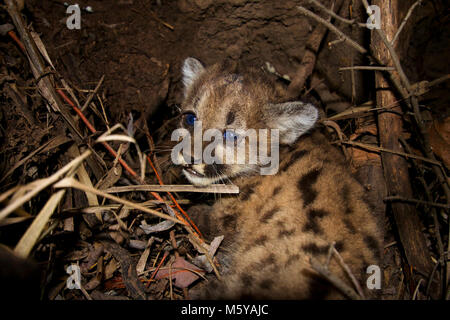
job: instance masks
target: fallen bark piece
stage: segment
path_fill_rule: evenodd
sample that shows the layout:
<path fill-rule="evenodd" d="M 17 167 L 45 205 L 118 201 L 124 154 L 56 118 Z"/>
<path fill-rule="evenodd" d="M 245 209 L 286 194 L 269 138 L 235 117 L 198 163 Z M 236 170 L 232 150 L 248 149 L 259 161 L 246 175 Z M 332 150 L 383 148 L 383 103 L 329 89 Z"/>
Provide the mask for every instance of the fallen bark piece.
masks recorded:
<path fill-rule="evenodd" d="M 397 202 L 391 204 L 392 211 L 402 246 L 409 264 L 421 274 L 427 275 L 432 271 L 431 257 L 422 232 L 422 225 L 419 219 L 415 206 L 410 204 Z M 397 98 L 390 89 L 391 85 L 381 73 L 376 73 L 376 84 L 377 92 L 376 96 L 377 106 L 383 107 L 399 105 L 389 111 L 383 110 L 378 113 L 379 136 L 381 147 L 392 150 L 403 152 L 399 139 L 403 131 L 403 115 Z M 382 152 L 381 154 L 388 195 L 393 196 L 400 196 L 404 198 L 414 198 L 409 176 L 407 160 L 403 157 L 392 153 Z M 396 32 L 400 14 L 399 4 L 395 1 L 382 1 L 378 0 L 373 3 L 381 8 L 381 29 L 388 39 L 392 39 Z M 372 50 L 377 59 L 384 62 L 386 66 L 394 66 L 393 58 L 380 35 L 381 31 L 377 33 L 372 31 Z"/>

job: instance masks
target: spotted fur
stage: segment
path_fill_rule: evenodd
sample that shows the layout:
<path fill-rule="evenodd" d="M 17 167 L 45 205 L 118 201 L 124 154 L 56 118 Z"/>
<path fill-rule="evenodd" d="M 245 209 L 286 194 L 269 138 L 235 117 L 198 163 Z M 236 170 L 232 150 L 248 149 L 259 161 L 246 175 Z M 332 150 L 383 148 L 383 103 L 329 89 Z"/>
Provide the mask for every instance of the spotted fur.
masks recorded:
<path fill-rule="evenodd" d="M 326 264 L 330 246 L 332 242 L 354 275 L 365 289 L 365 269 L 372 264 L 379 265 L 382 252 L 382 232 L 369 207 L 364 200 L 364 190 L 348 171 L 346 162 L 339 150 L 329 144 L 327 140 L 314 126 L 317 120 L 317 111 L 313 106 L 300 102 L 282 102 L 282 92 L 270 82 L 253 71 L 240 75 L 219 64 L 205 69 L 197 59 L 187 58 L 183 68 L 185 91 L 183 111 L 193 112 L 206 128 L 279 128 L 281 132 L 280 165 L 277 175 L 262 176 L 244 166 L 223 165 L 211 168 L 204 164 L 184 165 L 200 174 L 196 178 L 186 172 L 187 179 L 197 185 L 206 185 L 220 181 L 230 180 L 240 188 L 240 196 L 222 196 L 208 212 L 193 209 L 190 213 L 204 233 L 211 236 L 225 235 L 225 239 L 220 251 L 223 281 L 210 281 L 206 288 L 199 289 L 199 297 L 213 299 L 221 298 L 230 299 L 250 298 L 255 299 L 327 299 L 344 298 L 343 294 L 311 268 L 310 257 Z M 329 270 L 352 288 L 349 278 L 335 257 L 330 259 Z"/>

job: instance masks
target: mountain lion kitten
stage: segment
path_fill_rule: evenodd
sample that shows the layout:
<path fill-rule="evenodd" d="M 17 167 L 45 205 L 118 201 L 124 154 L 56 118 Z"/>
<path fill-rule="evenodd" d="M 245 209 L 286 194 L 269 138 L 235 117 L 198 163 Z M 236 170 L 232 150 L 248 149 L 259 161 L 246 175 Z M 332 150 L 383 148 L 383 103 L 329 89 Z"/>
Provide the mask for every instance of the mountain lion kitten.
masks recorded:
<path fill-rule="evenodd" d="M 365 292 L 366 298 L 373 295 L 366 285 L 368 265 L 379 265 L 382 253 L 382 232 L 364 197 L 364 189 L 351 175 L 344 158 L 336 148 L 330 145 L 324 135 L 314 128 L 318 118 L 318 111 L 313 105 L 298 101 L 279 103 L 283 95 L 282 91 L 254 69 L 242 75 L 230 72 L 224 64 L 217 64 L 206 68 L 195 58 L 186 58 L 183 66 L 184 100 L 182 107 L 181 127 L 193 132 L 196 121 L 201 121 L 203 131 L 213 128 L 221 130 L 225 140 L 237 141 L 240 137 L 229 129 L 279 129 L 279 166 L 277 174 L 263 175 L 259 171 L 268 163 L 239 164 L 197 163 L 193 153 L 187 159 L 180 151 L 177 156 L 187 179 L 195 185 L 208 185 L 218 182 L 231 182 L 239 187 L 240 195 L 222 196 L 212 207 L 202 206 L 192 208 L 190 215 L 207 238 L 224 235 L 224 240 L 220 249 L 220 268 L 223 279 L 208 282 L 205 288 L 198 289 L 195 299 L 343 299 L 345 295 L 313 269 L 310 262 L 311 257 L 328 268 L 330 272 L 353 289 L 353 284 L 335 254 L 329 256 L 330 244 L 338 251 Z M 268 148 L 271 137 L 260 139 L 259 147 L 263 145 Z M 227 147 L 219 147 L 215 150 L 222 156 Z"/>

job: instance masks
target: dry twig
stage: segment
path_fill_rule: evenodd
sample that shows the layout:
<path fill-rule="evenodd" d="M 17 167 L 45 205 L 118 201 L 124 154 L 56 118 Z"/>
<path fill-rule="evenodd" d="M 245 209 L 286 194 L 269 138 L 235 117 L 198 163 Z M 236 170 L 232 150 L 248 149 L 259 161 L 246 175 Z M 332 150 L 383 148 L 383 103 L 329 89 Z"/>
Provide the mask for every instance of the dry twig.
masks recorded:
<path fill-rule="evenodd" d="M 333 274 L 325 267 L 321 264 L 315 259 L 311 257 L 310 260 L 311 267 L 317 272 L 325 278 L 331 283 L 345 295 L 349 298 L 353 300 L 361 300 L 361 297 L 352 289 L 340 279 Z"/>
<path fill-rule="evenodd" d="M 103 191 L 109 193 L 118 193 L 125 192 L 144 191 L 167 192 L 189 192 L 212 193 L 235 194 L 239 193 L 239 189 L 236 185 L 215 184 L 210 186 L 204 187 L 199 187 L 191 185 L 137 185 L 116 187 L 112 187 Z"/>

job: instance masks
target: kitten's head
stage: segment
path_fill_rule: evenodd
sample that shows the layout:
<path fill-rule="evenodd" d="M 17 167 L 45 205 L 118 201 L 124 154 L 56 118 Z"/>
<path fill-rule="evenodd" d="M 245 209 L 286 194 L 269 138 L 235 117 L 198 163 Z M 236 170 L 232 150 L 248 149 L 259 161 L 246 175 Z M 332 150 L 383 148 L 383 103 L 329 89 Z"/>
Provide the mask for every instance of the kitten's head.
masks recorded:
<path fill-rule="evenodd" d="M 240 175 L 257 173 L 262 166 L 267 165 L 266 158 L 258 156 L 255 163 L 251 155 L 255 153 L 255 149 L 264 148 L 268 149 L 267 156 L 269 157 L 274 136 L 270 134 L 278 129 L 280 144 L 292 144 L 304 133 L 313 127 L 318 118 L 318 110 L 312 105 L 298 101 L 281 103 L 273 103 L 277 94 L 274 85 L 257 72 L 251 71 L 242 75 L 228 71 L 224 65 L 218 64 L 205 68 L 201 62 L 193 58 L 187 58 L 184 62 L 182 70 L 184 89 L 184 97 L 180 127 L 191 133 L 191 137 L 196 129 L 199 133 L 199 126 L 201 122 L 201 133 L 206 135 L 200 141 L 201 151 L 195 153 L 194 146 L 190 152 L 175 151 L 176 162 L 183 166 L 183 172 L 190 182 L 196 185 L 207 185 L 220 181 L 225 182 L 229 179 Z M 210 153 L 215 157 L 216 163 L 209 163 L 204 159 L 199 163 L 194 163 Z M 236 163 L 237 157 L 245 154 L 245 163 Z M 234 158 L 234 162 L 227 161 L 226 157 L 227 153 Z M 266 137 L 260 129 L 268 129 Z M 211 141 L 216 143 L 211 153 Z M 192 137 L 191 144 L 195 141 Z"/>

